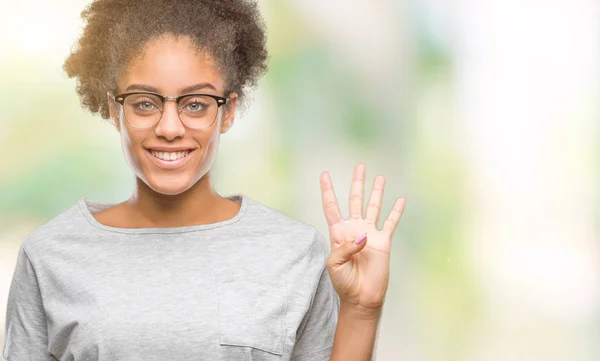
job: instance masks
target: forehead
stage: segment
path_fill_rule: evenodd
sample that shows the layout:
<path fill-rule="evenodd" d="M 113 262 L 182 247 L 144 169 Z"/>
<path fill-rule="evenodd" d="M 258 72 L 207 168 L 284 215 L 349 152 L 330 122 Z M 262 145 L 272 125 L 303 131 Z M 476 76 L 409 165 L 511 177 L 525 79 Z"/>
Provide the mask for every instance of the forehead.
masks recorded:
<path fill-rule="evenodd" d="M 213 85 L 219 94 L 223 94 L 225 82 L 214 58 L 210 53 L 199 50 L 189 38 L 183 37 L 176 37 L 168 35 L 150 41 L 142 49 L 126 66 L 123 71 L 117 78 L 117 85 L 120 92 L 132 84 L 147 85 L 155 88 L 165 95 L 172 95 L 179 94 L 182 89 L 198 83 L 208 83 Z"/>

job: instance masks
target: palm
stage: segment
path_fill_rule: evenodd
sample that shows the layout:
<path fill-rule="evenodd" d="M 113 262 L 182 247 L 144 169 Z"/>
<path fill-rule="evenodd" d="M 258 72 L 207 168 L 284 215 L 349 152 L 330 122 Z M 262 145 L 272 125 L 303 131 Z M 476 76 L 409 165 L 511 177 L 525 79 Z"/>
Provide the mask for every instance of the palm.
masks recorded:
<path fill-rule="evenodd" d="M 392 236 L 401 216 L 404 206 L 404 198 L 397 200 L 390 215 L 385 221 L 381 230 L 377 229 L 378 218 L 380 211 L 385 181 L 384 177 L 377 177 L 364 216 L 363 211 L 364 182 L 366 168 L 364 164 L 360 164 L 355 167 L 349 203 L 350 215 L 349 219 L 343 219 L 340 214 L 339 209 L 329 174 L 323 173 L 321 183 L 323 206 L 329 227 L 332 251 L 327 263 L 328 269 L 332 283 L 341 300 L 352 305 L 367 308 L 379 308 L 383 303 L 389 279 L 389 265 Z M 366 246 L 353 255 L 339 256 L 343 253 L 335 251 L 365 233 L 367 234 Z"/>

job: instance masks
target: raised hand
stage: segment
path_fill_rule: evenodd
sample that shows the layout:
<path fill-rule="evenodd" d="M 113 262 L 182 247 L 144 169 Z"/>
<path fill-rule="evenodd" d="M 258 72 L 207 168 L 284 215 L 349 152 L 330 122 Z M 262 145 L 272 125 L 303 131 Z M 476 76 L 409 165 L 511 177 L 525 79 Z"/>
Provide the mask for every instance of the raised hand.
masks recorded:
<path fill-rule="evenodd" d="M 377 310 L 382 307 L 387 289 L 389 277 L 389 267 L 392 236 L 402 215 L 405 203 L 404 197 L 397 199 L 390 214 L 384 222 L 380 231 L 377 227 L 384 190 L 385 180 L 383 176 L 376 177 L 366 210 L 363 217 L 363 206 L 366 165 L 361 163 L 355 167 L 349 199 L 349 219 L 342 219 L 329 173 L 323 172 L 320 180 L 324 213 L 328 223 L 331 242 L 331 253 L 327 260 L 327 267 L 333 285 L 340 298 L 340 302 L 345 305 L 362 310 Z"/>

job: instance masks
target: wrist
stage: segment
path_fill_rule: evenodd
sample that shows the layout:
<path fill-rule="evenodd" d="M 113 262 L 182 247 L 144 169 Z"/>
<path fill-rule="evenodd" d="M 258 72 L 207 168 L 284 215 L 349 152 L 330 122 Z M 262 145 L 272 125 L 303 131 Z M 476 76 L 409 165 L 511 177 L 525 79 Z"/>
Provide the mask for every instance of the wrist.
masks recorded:
<path fill-rule="evenodd" d="M 359 305 L 355 305 L 342 302 L 340 304 L 340 316 L 349 319 L 359 321 L 365 321 L 378 322 L 381 315 L 383 306 L 375 307 L 366 307 Z"/>

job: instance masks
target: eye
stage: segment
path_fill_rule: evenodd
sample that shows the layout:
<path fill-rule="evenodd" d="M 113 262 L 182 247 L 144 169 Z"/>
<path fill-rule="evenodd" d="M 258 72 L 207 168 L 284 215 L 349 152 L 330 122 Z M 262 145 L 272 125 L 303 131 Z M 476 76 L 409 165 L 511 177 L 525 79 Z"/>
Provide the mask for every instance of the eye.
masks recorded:
<path fill-rule="evenodd" d="M 201 112 L 205 110 L 208 106 L 207 102 L 206 101 L 202 99 L 195 98 L 188 101 L 187 101 L 183 108 L 185 111 L 192 112 Z"/>
<path fill-rule="evenodd" d="M 157 109 L 157 108 L 154 103 L 148 100 L 137 100 L 133 105 L 134 105 L 134 107 L 142 111 L 152 111 Z"/>
<path fill-rule="evenodd" d="M 132 94 L 126 98 L 124 105 L 132 111 L 133 111 L 137 114 L 152 114 L 161 109 L 161 99 L 158 98 L 150 94 Z"/>

